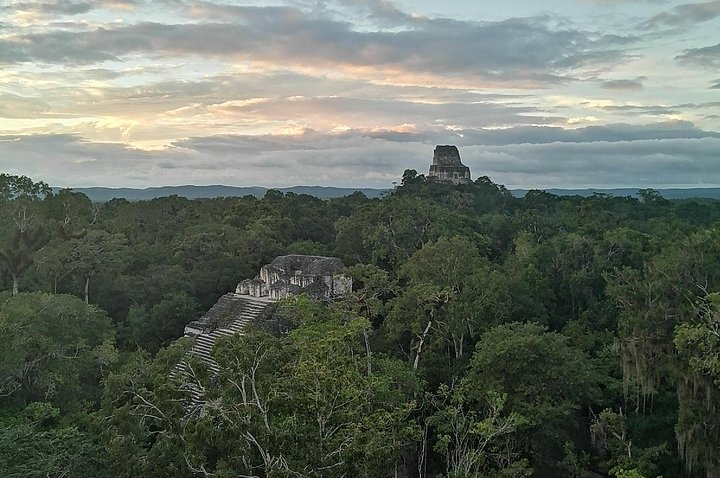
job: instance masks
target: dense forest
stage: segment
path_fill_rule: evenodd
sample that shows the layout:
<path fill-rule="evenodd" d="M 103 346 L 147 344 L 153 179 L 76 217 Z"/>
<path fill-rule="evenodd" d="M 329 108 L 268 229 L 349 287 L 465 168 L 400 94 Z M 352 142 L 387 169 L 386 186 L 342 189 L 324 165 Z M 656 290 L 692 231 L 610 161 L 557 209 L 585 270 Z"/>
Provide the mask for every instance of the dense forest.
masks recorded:
<path fill-rule="evenodd" d="M 0 475 L 4 477 L 606 477 L 631 478 L 720 477 L 720 230 L 720 201 L 666 200 L 653 190 L 641 190 L 638 197 L 560 197 L 536 190 L 519 199 L 486 177 L 461 186 L 439 185 L 408 169 L 399 186 L 379 200 L 359 194 L 328 200 L 270 190 L 262 197 L 195 199 L 172 197 L 136 202 L 121 200 L 97 203 L 69 189 L 53 193 L 46 184 L 23 177 L 0 174 Z M 182 327 L 279 254 L 338 255 L 354 281 L 353 293 L 329 304 L 298 296 L 281 302 L 278 312 L 293 325 L 289 334 L 272 334 L 259 326 L 219 342 L 213 353 L 222 371 L 216 378 L 197 364 L 197 381 L 209 398 L 202 416 L 186 418 L 187 395 L 172 372 L 190 346 Z"/>

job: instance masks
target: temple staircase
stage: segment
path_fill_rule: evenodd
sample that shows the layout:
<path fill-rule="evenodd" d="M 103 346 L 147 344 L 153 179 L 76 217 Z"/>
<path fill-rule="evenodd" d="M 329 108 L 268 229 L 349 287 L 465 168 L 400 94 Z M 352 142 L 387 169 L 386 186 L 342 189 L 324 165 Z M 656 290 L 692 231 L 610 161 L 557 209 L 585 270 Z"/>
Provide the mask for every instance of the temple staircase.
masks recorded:
<path fill-rule="evenodd" d="M 248 323 L 258 320 L 266 309 L 274 300 L 264 297 L 256 297 L 248 295 L 233 293 L 228 293 L 221 297 L 213 307 L 199 319 L 188 324 L 185 328 L 185 336 L 193 338 L 194 343 L 186 358 L 181 361 L 172 372 L 173 376 L 182 377 L 182 388 L 190 392 L 191 399 L 186 408 L 188 415 L 195 415 L 201 413 L 206 402 L 203 391 L 194 377 L 195 373 L 188 360 L 192 356 L 196 357 L 205 364 L 213 377 L 219 375 L 220 367 L 211 354 L 219 337 L 241 334 Z"/>

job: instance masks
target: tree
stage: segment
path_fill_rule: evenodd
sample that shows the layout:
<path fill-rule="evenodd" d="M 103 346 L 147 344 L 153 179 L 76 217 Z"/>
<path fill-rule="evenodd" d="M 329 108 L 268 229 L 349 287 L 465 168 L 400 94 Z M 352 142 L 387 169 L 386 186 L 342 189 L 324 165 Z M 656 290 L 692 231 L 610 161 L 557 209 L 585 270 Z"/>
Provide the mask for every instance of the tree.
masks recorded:
<path fill-rule="evenodd" d="M 118 269 L 122 266 L 125 255 L 127 240 L 122 234 L 110 234 L 101 230 L 92 230 L 80 238 L 71 240 L 69 245 L 71 262 L 74 270 L 83 280 L 83 293 L 85 302 L 89 304 L 90 286 L 91 278 L 100 271 Z"/>
<path fill-rule="evenodd" d="M 32 265 L 35 253 L 46 239 L 46 232 L 44 212 L 44 199 L 52 195 L 50 188 L 43 182 L 36 183 L 25 176 L 14 176 L 2 173 L 0 177 L 0 221 L 3 225 L 0 229 L 0 260 L 5 266 L 12 279 L 12 294 L 17 295 L 19 288 L 18 282 L 23 273 Z"/>
<path fill-rule="evenodd" d="M 446 222 L 451 222 L 453 218 L 449 219 L 445 217 L 448 213 L 438 207 L 418 198 L 407 196 L 394 196 L 380 203 L 373 203 L 361 208 L 348 218 L 344 218 L 336 224 L 337 234 L 336 241 L 339 253 L 351 263 L 360 262 L 371 263 L 387 269 L 399 266 L 426 243 L 438 239 Z"/>
<path fill-rule="evenodd" d="M 399 279 L 407 284 L 403 291 L 392 302 L 392 308 L 385 326 L 386 330 L 395 337 L 400 338 L 408 348 L 404 351 L 411 357 L 414 369 L 418 368 L 422 354 L 428 342 L 436 336 L 445 337 L 450 341 L 455 359 L 462 358 L 466 338 L 473 336 L 479 327 L 475 317 L 469 309 L 461 305 L 480 297 L 474 294 L 464 295 L 463 291 L 469 289 L 478 290 L 471 287 L 475 274 L 487 273 L 487 263 L 479 254 L 477 246 L 463 237 L 456 236 L 451 238 L 443 237 L 427 244 L 413 255 L 399 270 Z"/>
<path fill-rule="evenodd" d="M 494 391 L 508 396 L 504 406 L 510 412 L 516 412 L 527 419 L 528 431 L 525 446 L 536 452 L 542 451 L 546 455 L 561 455 L 563 443 L 571 439 L 577 429 L 577 413 L 589 404 L 597 390 L 587 359 L 581 351 L 569 345 L 567 338 L 557 333 L 548 331 L 546 327 L 532 323 L 510 323 L 494 327 L 481 336 L 471 361 L 470 369 L 462 382 L 463 392 L 469 402 L 487 406 L 487 391 Z"/>
<path fill-rule="evenodd" d="M 627 427 L 625 416 L 621 413 L 616 413 L 609 409 L 605 409 L 597 416 L 593 418 L 591 426 L 591 435 L 594 446 L 602 452 L 606 458 L 605 467 L 612 476 L 620 477 L 647 476 L 656 476 L 658 468 L 655 462 L 661 454 L 666 453 L 666 449 L 664 445 L 646 448 L 642 448 L 634 445 Z"/>
<path fill-rule="evenodd" d="M 427 421 L 436 433 L 435 450 L 445 457 L 445 477 L 450 478 L 468 478 L 478 476 L 492 476 L 525 477 L 531 476 L 533 471 L 528 465 L 527 459 L 520 458 L 518 451 L 513 448 L 513 436 L 521 430 L 527 422 L 522 416 L 515 412 L 507 414 L 503 412 L 506 396 L 492 392 L 488 392 L 486 409 L 480 414 L 467 403 L 460 387 L 452 390 L 443 384 L 436 395 L 431 396 L 431 403 L 438 409 Z"/>
<path fill-rule="evenodd" d="M 95 399 L 99 389 L 99 379 L 116 358 L 113 343 L 113 331 L 108 317 L 99 309 L 89 306 L 73 296 L 41 293 L 20 293 L 0 306 L 0 332 L 5 343 L 0 351 L 0 394 L 22 404 L 42 400 L 76 409 L 83 400 Z"/>
<path fill-rule="evenodd" d="M 142 476 L 172 476 L 180 478 L 190 478 L 194 475 L 188 464 L 188 447 L 185 436 L 185 417 L 189 394 L 183 387 L 179 375 L 173 372 L 179 362 L 187 353 L 191 344 L 184 338 L 167 348 L 161 349 L 154 358 L 143 350 L 127 355 L 119 366 L 104 381 L 101 415 L 105 428 L 103 436 L 107 449 L 110 473 L 112 477 L 131 478 Z"/>
<path fill-rule="evenodd" d="M 631 384 L 635 384 L 635 409 L 645 411 L 647 399 L 664 386 L 672 386 L 671 365 L 674 353 L 673 334 L 676 326 L 692 320 L 696 313 L 696 304 L 704 300 L 705 296 L 720 285 L 720 262 L 716 246 L 719 235 L 714 230 L 687 236 L 677 243 L 667 245 L 664 251 L 646 262 L 641 271 L 626 267 L 605 275 L 608 295 L 615 300 L 620 310 L 617 343 L 622 359 L 626 396 Z"/>
<path fill-rule="evenodd" d="M 134 343 L 138 346 L 154 353 L 158 351 L 161 346 L 167 346 L 172 341 L 182 336 L 185 325 L 199 316 L 199 305 L 193 298 L 183 292 L 169 292 L 163 296 L 161 300 L 148 310 L 140 306 L 131 306 L 128 318 L 129 326 Z"/>
<path fill-rule="evenodd" d="M 702 303 L 694 320 L 681 324 L 675 329 L 674 342 L 678 355 L 678 383 L 679 415 L 676 431 L 679 450 L 689 474 L 703 469 L 707 478 L 717 478 L 720 474 L 720 456 L 717 451 L 720 440 L 720 293 L 715 292 L 708 295 Z"/>
<path fill-rule="evenodd" d="M 88 476 L 99 477 L 109 476 L 106 472 L 106 453 L 98 436 L 84 429 L 80 423 L 66 424 L 61 421 L 60 410 L 45 402 L 33 402 L 18 413 L 0 415 L 0 468 L 6 478 L 83 478 Z"/>

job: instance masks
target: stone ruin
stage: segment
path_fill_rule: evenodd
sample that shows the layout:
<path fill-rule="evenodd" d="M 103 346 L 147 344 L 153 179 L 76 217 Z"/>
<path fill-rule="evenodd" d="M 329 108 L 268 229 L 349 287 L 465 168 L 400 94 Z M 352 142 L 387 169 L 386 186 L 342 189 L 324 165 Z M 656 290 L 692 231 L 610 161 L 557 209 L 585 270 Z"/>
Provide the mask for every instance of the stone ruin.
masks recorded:
<path fill-rule="evenodd" d="M 256 297 L 267 297 L 271 299 L 278 300 L 294 295 L 304 293 L 314 298 L 328 300 L 351 291 L 352 280 L 342 274 L 345 266 L 339 258 L 333 257 L 302 255 L 287 255 L 277 257 L 270 263 L 261 268 L 259 275 L 254 278 L 241 281 L 237 286 L 236 293 Z"/>
<path fill-rule="evenodd" d="M 468 184 L 471 182 L 470 169 L 462 163 L 457 147 L 452 145 L 437 145 L 434 151 L 433 162 L 429 170 L 428 178 L 441 183 L 449 183 L 454 185 L 463 184 Z"/>
<path fill-rule="evenodd" d="M 193 345 L 188 355 L 179 362 L 173 371 L 173 375 L 183 377 L 182 388 L 190 392 L 190 399 L 186 404 L 186 418 L 203 414 L 206 402 L 205 391 L 194 378 L 195 372 L 191 365 L 190 357 L 195 356 L 206 365 L 214 378 L 220 374 L 220 367 L 213 357 L 212 352 L 217 340 L 222 337 L 243 334 L 247 323 L 263 323 L 267 326 L 273 319 L 272 305 L 275 301 L 296 294 L 305 293 L 316 299 L 329 300 L 351 291 L 352 280 L 342 274 L 345 266 L 340 259 L 335 257 L 300 255 L 287 255 L 278 257 L 261 269 L 259 275 L 254 278 L 241 281 L 235 291 L 222 296 L 212 308 L 200 318 L 187 324 L 184 330 L 185 336 L 193 339 Z"/>

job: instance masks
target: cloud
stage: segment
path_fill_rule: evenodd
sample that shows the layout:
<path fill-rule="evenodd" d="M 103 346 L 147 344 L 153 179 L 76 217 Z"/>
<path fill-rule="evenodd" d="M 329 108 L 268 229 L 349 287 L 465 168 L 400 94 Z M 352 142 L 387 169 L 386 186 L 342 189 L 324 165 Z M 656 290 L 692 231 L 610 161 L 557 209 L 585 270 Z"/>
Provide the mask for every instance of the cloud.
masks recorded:
<path fill-rule="evenodd" d="M 403 25 L 413 21 L 413 17 L 397 8 L 393 3 L 387 0 L 346 0 L 341 3 L 345 6 L 354 6 L 369 12 L 369 18 L 382 26 L 392 26 Z"/>
<path fill-rule="evenodd" d="M 513 144 L 583 143 L 601 142 L 606 143 L 615 143 L 635 141 L 657 140 L 713 138 L 720 138 L 720 133 L 699 129 L 689 122 L 679 121 L 660 122 L 643 125 L 613 124 L 598 126 L 591 126 L 575 129 L 547 126 L 521 126 L 499 130 L 473 130 L 458 131 L 462 136 L 457 143 L 467 145 L 492 145 L 503 146 Z"/>
<path fill-rule="evenodd" d="M 21 13 L 50 16 L 51 15 L 78 15 L 89 12 L 94 6 L 87 2 L 76 2 L 64 0 L 58 1 L 36 2 L 15 2 L 10 6 L 0 7 L 0 11 L 8 11 L 16 14 Z"/>
<path fill-rule="evenodd" d="M 720 183 L 720 171 L 717 167 L 717 151 L 720 146 L 720 139 L 716 138 L 645 140 L 609 144 L 603 142 L 530 144 L 501 147 L 471 147 L 462 150 L 464 162 L 470 166 L 474 174 L 488 174 L 496 180 L 511 187 L 620 187 L 659 187 L 712 185 Z"/>
<path fill-rule="evenodd" d="M 681 63 L 690 66 L 712 69 L 720 68 L 720 43 L 715 45 L 699 48 L 688 49 L 684 50 L 683 54 L 676 56 L 675 59 Z"/>
<path fill-rule="evenodd" d="M 408 82 L 426 77 L 454 79 L 478 86 L 488 81 L 544 83 L 560 83 L 572 79 L 572 71 L 589 66 L 596 67 L 622 61 L 626 57 L 625 48 L 635 40 L 631 37 L 599 34 L 579 30 L 554 28 L 549 18 L 518 18 L 497 22 L 475 22 L 444 19 L 416 19 L 399 31 L 359 31 L 347 22 L 316 16 L 293 7 L 255 7 L 201 4 L 201 9 L 221 9 L 225 14 L 225 21 L 212 23 L 202 21 L 180 24 L 166 24 L 146 22 L 129 25 L 109 25 L 92 30 L 77 31 L 63 30 L 16 34 L 0 40 L 0 62 L 17 62 L 68 63 L 82 65 L 123 59 L 133 54 L 156 55 L 220 57 L 236 61 L 249 60 L 278 67 L 312 69 L 316 72 L 339 70 L 355 76 L 405 76 Z"/>
<path fill-rule="evenodd" d="M 12 174 L 26 174 L 37 180 L 44 180 L 53 185 L 78 187 L 96 185 L 142 187 L 161 184 L 176 185 L 187 184 L 191 177 L 194 184 L 266 185 L 275 187 L 308 184 L 358 186 L 362 184 L 388 185 L 401 173 L 405 164 L 413 164 L 412 159 L 422 158 L 426 146 L 419 144 L 403 144 L 379 141 L 368 142 L 358 138 L 340 138 L 310 134 L 280 137 L 256 136 L 217 136 L 185 140 L 172 147 L 158 151 L 142 151 L 114 143 L 92 143 L 74 135 L 0 136 L 0 154 L 3 170 Z"/>
<path fill-rule="evenodd" d="M 716 102 L 693 103 L 685 103 L 673 105 L 651 105 L 629 104 L 616 105 L 616 104 L 593 106 L 604 111 L 610 112 L 625 116 L 661 116 L 680 115 L 710 108 L 715 108 L 720 107 L 720 102 Z"/>
<path fill-rule="evenodd" d="M 605 111 L 626 115 L 647 115 L 660 116 L 676 114 L 680 113 L 679 106 L 649 105 L 608 105 L 606 106 L 599 106 L 597 107 Z"/>
<path fill-rule="evenodd" d="M 680 5 L 656 15 L 652 17 L 644 23 L 644 27 L 650 29 L 661 27 L 680 27 L 685 28 L 700 23 L 706 22 L 712 20 L 720 15 L 720 0 L 714 0 L 700 3 L 691 3 Z"/>
<path fill-rule="evenodd" d="M 578 0 L 579 2 L 584 3 L 593 3 L 603 5 L 612 5 L 631 4 L 635 3 L 658 4 L 664 4 L 669 2 L 671 0 Z"/>
<path fill-rule="evenodd" d="M 0 91 L 0 118 L 11 118 L 16 119 L 23 118 L 27 119 L 34 118 L 45 115 L 50 113 L 48 104 L 42 99 L 28 97 L 24 97 Z"/>
<path fill-rule="evenodd" d="M 367 98 L 324 96 L 316 97 L 294 96 L 292 97 L 259 99 L 248 101 L 235 101 L 209 105 L 199 110 L 200 115 L 209 113 L 215 117 L 234 116 L 240 118 L 253 117 L 260 120 L 275 120 L 279 118 L 301 122 L 323 130 L 329 130 L 341 123 L 351 127 L 365 127 L 373 124 L 380 127 L 393 125 L 399 122 L 417 124 L 445 125 L 452 124 L 473 124 L 477 126 L 492 126 L 522 123 L 544 124 L 565 121 L 560 118 L 554 118 L 531 106 L 499 104 L 481 101 L 469 103 L 453 102 L 427 103 L 388 98 L 371 99 Z"/>
<path fill-rule="evenodd" d="M 609 80 L 601 83 L 601 87 L 605 89 L 612 90 L 641 90 L 643 87 L 643 82 L 648 78 L 645 76 L 641 76 L 631 80 L 627 79 Z"/>
<path fill-rule="evenodd" d="M 343 134 L 348 135 L 361 135 L 376 139 L 403 142 L 446 143 L 461 146 L 502 146 L 526 144 L 575 143 L 585 143 L 602 142 L 607 144 L 646 140 L 720 138 L 720 133 L 700 129 L 690 122 L 680 121 L 669 121 L 642 125 L 614 124 L 568 129 L 556 126 L 518 126 L 500 129 L 422 129 L 412 133 L 397 133 L 393 131 L 352 130 Z"/>

